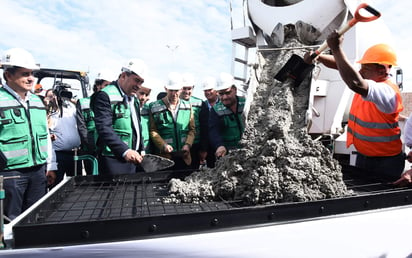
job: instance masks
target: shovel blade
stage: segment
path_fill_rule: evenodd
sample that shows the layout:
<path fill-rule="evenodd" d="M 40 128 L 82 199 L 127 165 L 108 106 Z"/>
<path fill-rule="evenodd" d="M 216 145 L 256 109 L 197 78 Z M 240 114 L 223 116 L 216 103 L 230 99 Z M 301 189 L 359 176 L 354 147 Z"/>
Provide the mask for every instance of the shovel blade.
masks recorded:
<path fill-rule="evenodd" d="M 145 154 L 141 163 L 142 164 L 140 164 L 145 172 L 153 172 L 163 170 L 171 167 L 175 164 L 172 160 L 162 157 L 155 155 L 149 154 Z"/>
<path fill-rule="evenodd" d="M 286 63 L 278 72 L 275 76 L 275 79 L 282 82 L 289 78 L 293 79 L 295 82 L 295 86 L 299 86 L 302 81 L 306 78 L 309 73 L 313 70 L 314 66 L 313 64 L 308 64 L 299 56 L 295 54 L 293 54 L 289 60 Z"/>

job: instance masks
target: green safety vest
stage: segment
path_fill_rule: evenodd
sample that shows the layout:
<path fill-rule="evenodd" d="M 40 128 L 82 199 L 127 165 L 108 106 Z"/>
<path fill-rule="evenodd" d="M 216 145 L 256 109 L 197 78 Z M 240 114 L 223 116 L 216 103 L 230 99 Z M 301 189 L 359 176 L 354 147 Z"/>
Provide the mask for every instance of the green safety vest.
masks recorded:
<path fill-rule="evenodd" d="M 219 117 L 220 123 L 224 130 L 220 133 L 222 133 L 222 137 L 225 147 L 230 149 L 239 147 L 239 141 L 240 141 L 245 128 L 245 124 L 243 120 L 242 114 L 244 109 L 245 103 L 245 97 L 237 97 L 238 101 L 237 106 L 237 114 L 234 113 L 221 102 L 217 102 L 213 107 L 213 108 Z"/>
<path fill-rule="evenodd" d="M 189 131 L 189 126 L 191 114 L 191 106 L 189 102 L 184 100 L 180 99 L 180 103 L 178 109 L 178 113 L 176 121 L 174 121 L 172 113 L 167 109 L 167 107 L 162 100 L 160 100 L 150 103 L 150 111 L 153 117 L 158 132 L 165 142 L 173 147 L 174 150 L 180 150 L 184 145 L 186 141 L 187 135 Z"/>
<path fill-rule="evenodd" d="M 149 104 L 145 103 L 143 106 L 140 113 L 141 118 L 142 134 L 143 139 L 144 149 L 146 153 L 150 153 L 150 109 Z"/>
<path fill-rule="evenodd" d="M 203 101 L 199 98 L 192 96 L 191 96 L 189 100 L 190 104 L 191 104 L 194 118 L 195 122 L 195 138 L 193 143 L 199 143 L 200 141 L 200 113 Z"/>
<path fill-rule="evenodd" d="M 94 113 L 90 106 L 91 97 L 85 97 L 87 98 L 82 98 L 78 100 L 85 124 L 88 132 L 88 136 L 91 135 L 94 137 L 87 137 L 90 139 L 94 139 L 93 145 L 94 144 L 95 146 L 98 137 L 95 125 L 94 118 Z M 81 148 L 86 151 L 95 151 L 95 149 L 93 150 L 89 150 L 87 146 L 82 145 Z"/>
<path fill-rule="evenodd" d="M 133 136 L 133 124 L 130 110 L 124 102 L 124 97 L 122 96 L 118 86 L 114 85 L 109 85 L 101 90 L 107 93 L 109 97 L 111 105 L 112 112 L 113 118 L 112 125 L 115 132 L 126 145 L 132 148 Z M 102 150 L 102 154 L 109 156 L 114 156 L 109 146 L 103 143 Z M 138 115 L 139 108 L 138 99 L 134 99 L 136 114 Z"/>
<path fill-rule="evenodd" d="M 34 94 L 30 94 L 28 105 L 28 111 L 24 108 L 20 102 L 4 88 L 0 88 L 0 149 L 7 160 L 7 164 L 4 170 L 9 170 L 30 167 L 45 164 L 48 154 L 47 148 L 48 138 L 48 131 L 46 119 L 47 115 L 45 107 L 41 99 Z"/>

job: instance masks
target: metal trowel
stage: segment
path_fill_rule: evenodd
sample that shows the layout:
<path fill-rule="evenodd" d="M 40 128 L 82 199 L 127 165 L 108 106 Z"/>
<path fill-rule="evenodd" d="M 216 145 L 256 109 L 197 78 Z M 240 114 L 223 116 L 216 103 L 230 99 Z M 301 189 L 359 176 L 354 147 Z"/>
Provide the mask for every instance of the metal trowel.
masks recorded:
<path fill-rule="evenodd" d="M 279 71 L 274 77 L 279 81 L 284 82 L 288 78 L 292 78 L 295 82 L 295 86 L 299 86 L 300 84 L 313 69 L 315 65 L 306 63 L 302 58 L 295 54 L 294 53 L 287 62 Z M 362 2 L 357 8 L 354 14 L 354 17 L 338 31 L 339 35 L 342 35 L 355 25 L 358 22 L 367 22 L 375 20 L 381 16 L 380 12 L 379 12 L 367 4 Z M 316 58 L 319 54 L 328 48 L 327 41 L 325 41 L 311 56 L 312 59 Z M 363 16 L 359 13 L 361 9 L 368 11 L 373 16 Z"/>
<path fill-rule="evenodd" d="M 145 154 L 141 163 L 140 164 L 144 171 L 147 172 L 153 172 L 163 170 L 171 167 L 175 164 L 172 160 L 156 155 L 149 154 Z"/>

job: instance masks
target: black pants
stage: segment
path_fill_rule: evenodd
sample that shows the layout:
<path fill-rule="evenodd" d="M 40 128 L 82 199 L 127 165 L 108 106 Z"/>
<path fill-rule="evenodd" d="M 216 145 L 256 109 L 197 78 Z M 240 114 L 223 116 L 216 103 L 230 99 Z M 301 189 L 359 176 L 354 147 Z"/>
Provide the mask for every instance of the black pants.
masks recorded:
<path fill-rule="evenodd" d="M 211 168 L 214 168 L 215 166 L 216 161 L 215 150 L 211 145 L 209 145 L 208 150 L 207 159 L 206 157 L 207 167 Z"/>
<path fill-rule="evenodd" d="M 359 153 L 357 153 L 356 163 L 356 167 L 358 167 L 368 174 L 372 176 L 379 176 L 390 181 L 393 181 L 399 179 L 404 169 L 405 163 L 405 155 L 403 152 L 395 156 L 379 157 L 371 157 L 365 156 Z"/>
<path fill-rule="evenodd" d="M 126 162 L 125 160 L 121 160 L 111 156 L 99 156 L 98 160 L 99 170 L 99 175 L 117 175 L 132 174 L 136 173 L 137 168 L 135 164 Z"/>
<path fill-rule="evenodd" d="M 53 187 L 63 180 L 65 173 L 67 177 L 68 176 L 75 176 L 75 166 L 74 155 L 74 151 L 55 151 L 56 155 L 56 160 L 58 164 L 57 167 L 58 169 L 56 173 L 56 179 L 55 183 Z M 81 175 L 82 171 L 82 165 L 81 161 L 77 161 L 76 163 L 77 171 L 77 175 Z"/>
<path fill-rule="evenodd" d="M 199 169 L 200 163 L 200 158 L 199 154 L 200 150 L 200 144 L 198 143 L 194 143 L 191 148 L 190 150 L 191 154 L 192 164 L 191 162 L 190 168 L 195 169 Z"/>
<path fill-rule="evenodd" d="M 5 192 L 4 209 L 4 213 L 8 218 L 13 219 L 15 218 L 46 194 L 47 181 L 46 176 L 46 165 L 33 166 L 35 167 L 10 170 L 0 172 L 0 175 L 5 177 L 3 185 Z M 18 178 L 6 179 L 8 177 L 13 177 L 18 175 Z"/>

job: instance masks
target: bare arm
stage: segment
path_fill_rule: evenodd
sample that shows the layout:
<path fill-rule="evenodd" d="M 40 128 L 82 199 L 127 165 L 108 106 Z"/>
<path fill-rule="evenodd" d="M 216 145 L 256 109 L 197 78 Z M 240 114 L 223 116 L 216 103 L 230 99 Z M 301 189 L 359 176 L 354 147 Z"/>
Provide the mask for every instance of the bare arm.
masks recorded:
<path fill-rule="evenodd" d="M 334 58 L 333 55 L 323 54 L 321 54 L 312 59 L 311 55 L 315 52 L 311 51 L 313 52 L 306 52 L 304 56 L 304 61 L 309 64 L 312 64 L 315 59 L 327 67 L 333 69 L 338 69 Z"/>
<path fill-rule="evenodd" d="M 366 97 L 368 93 L 368 85 L 367 81 L 363 79 L 360 73 L 354 69 L 348 60 L 341 46 L 342 40 L 343 38 L 335 31 L 329 35 L 327 41 L 329 46 L 332 51 L 336 64 L 338 70 L 343 80 L 348 86 L 354 92 Z"/>
<path fill-rule="evenodd" d="M 327 67 L 332 69 L 336 69 L 337 70 L 338 68 L 334 58 L 333 55 L 330 55 L 322 54 L 318 56 L 317 60 L 323 64 Z"/>

